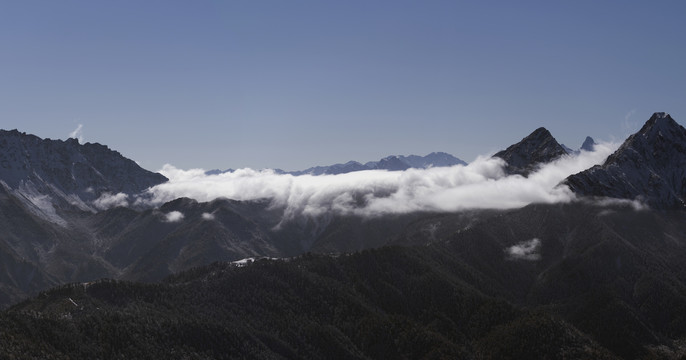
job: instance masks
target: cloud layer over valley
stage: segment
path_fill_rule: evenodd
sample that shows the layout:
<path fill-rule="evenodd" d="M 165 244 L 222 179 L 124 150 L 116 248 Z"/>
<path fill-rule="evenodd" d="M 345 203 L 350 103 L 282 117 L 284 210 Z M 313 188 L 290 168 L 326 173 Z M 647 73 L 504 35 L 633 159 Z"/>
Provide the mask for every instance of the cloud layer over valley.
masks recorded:
<path fill-rule="evenodd" d="M 521 207 L 531 203 L 546 203 L 569 202 L 576 197 L 566 186 L 557 186 L 566 177 L 602 162 L 618 146 L 606 143 L 597 145 L 594 152 L 582 152 L 578 155 L 565 156 L 540 168 L 527 178 L 517 175 L 507 176 L 504 172 L 504 160 L 482 156 L 466 166 L 441 167 L 400 171 L 369 170 L 337 175 L 303 176 L 277 174 L 270 170 L 241 169 L 224 174 L 206 175 L 203 169 L 181 170 L 167 164 L 160 172 L 171 180 L 148 190 L 147 199 L 136 201 L 156 205 L 181 197 L 186 197 L 205 202 L 220 198 L 240 200 L 271 199 L 273 206 L 285 208 L 285 219 L 300 215 L 316 216 L 328 212 L 366 216 L 423 211 L 451 212 L 467 209 L 504 209 Z"/>

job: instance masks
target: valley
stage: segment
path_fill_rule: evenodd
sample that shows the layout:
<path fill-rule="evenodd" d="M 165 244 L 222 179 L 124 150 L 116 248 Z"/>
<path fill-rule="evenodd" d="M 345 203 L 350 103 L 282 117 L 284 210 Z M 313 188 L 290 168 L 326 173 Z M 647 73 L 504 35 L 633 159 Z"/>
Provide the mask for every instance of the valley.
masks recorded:
<path fill-rule="evenodd" d="M 332 202 L 329 211 L 292 212 L 291 203 L 264 198 L 234 200 L 221 196 L 206 202 L 184 196 L 156 205 L 149 189 L 172 179 L 146 171 L 103 146 L 40 139 L 16 132 L 2 132 L 0 139 L 6 165 L 0 175 L 0 256 L 3 265 L 0 274 L 0 353 L 7 357 L 70 358 L 327 358 L 473 358 L 477 359 L 530 358 L 679 358 L 685 355 L 686 325 L 686 213 L 683 209 L 686 190 L 683 168 L 686 130 L 665 113 L 658 113 L 602 163 L 567 177 L 549 191 L 576 195 L 557 202 L 534 202 L 524 206 L 467 208 L 450 212 L 433 210 L 387 212 L 364 216 L 354 212 L 396 195 L 391 188 L 364 189 L 345 202 Z M 505 178 L 525 182 L 561 159 L 575 159 L 594 145 L 568 152 L 543 127 L 494 156 L 503 169 L 490 182 Z M 51 153 L 50 161 L 38 161 L 41 151 Z M 132 175 L 146 180 L 129 181 Z M 288 180 L 297 175 L 281 174 Z"/>

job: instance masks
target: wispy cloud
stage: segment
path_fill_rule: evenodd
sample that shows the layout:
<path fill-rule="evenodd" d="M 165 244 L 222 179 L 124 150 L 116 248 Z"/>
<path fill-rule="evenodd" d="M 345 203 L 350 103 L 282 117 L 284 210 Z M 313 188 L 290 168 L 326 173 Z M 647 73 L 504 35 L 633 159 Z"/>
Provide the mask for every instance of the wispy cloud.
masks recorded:
<path fill-rule="evenodd" d="M 567 187 L 557 185 L 566 177 L 600 163 L 616 148 L 616 144 L 604 144 L 600 143 L 594 152 L 583 152 L 575 156 L 565 156 L 541 168 L 526 178 L 518 175 L 506 176 L 503 169 L 505 164 L 500 158 L 482 157 L 465 166 L 442 167 L 394 172 L 379 170 L 360 171 L 346 174 L 314 176 L 309 175 L 297 176 L 277 174 L 270 170 L 259 171 L 247 168 L 224 174 L 208 175 L 202 169 L 182 170 L 167 164 L 161 171 L 170 181 L 149 189 L 147 202 L 156 205 L 181 197 L 188 197 L 204 202 L 222 197 L 239 200 L 271 199 L 273 206 L 284 208 L 284 218 L 289 219 L 299 215 L 316 216 L 329 212 L 370 216 L 392 213 L 406 213 L 420 211 L 437 211 L 448 212 L 466 209 L 504 209 L 521 207 L 531 203 L 548 203 L 567 202 L 576 198 Z"/>
<path fill-rule="evenodd" d="M 128 200 L 128 195 L 124 193 L 118 193 L 114 195 L 108 192 L 101 195 L 98 199 L 94 200 L 93 204 L 97 209 L 101 210 L 105 210 L 114 207 L 120 206 L 124 206 L 124 207 L 129 205 Z"/>
<path fill-rule="evenodd" d="M 628 111 L 625 116 L 622 125 L 622 129 L 623 135 L 627 136 L 636 132 L 639 128 L 640 122 L 638 121 L 630 121 L 630 120 L 636 112 L 636 109 L 631 109 L 633 110 Z"/>
<path fill-rule="evenodd" d="M 73 138 L 77 139 L 79 143 L 83 143 L 84 142 L 83 133 L 83 124 L 78 124 L 77 128 L 69 134 L 69 138 Z"/>
<path fill-rule="evenodd" d="M 505 249 L 505 251 L 510 259 L 517 260 L 522 260 L 535 261 L 540 260 L 541 256 L 539 250 L 541 245 L 541 241 L 537 238 L 533 238 L 533 239 L 521 242 Z"/>
<path fill-rule="evenodd" d="M 591 198 L 583 200 L 588 203 L 596 206 L 607 207 L 629 207 L 636 211 L 650 210 L 650 207 L 645 203 L 644 203 L 640 197 L 632 200 L 627 199 L 607 198 L 604 197 L 600 198 Z"/>

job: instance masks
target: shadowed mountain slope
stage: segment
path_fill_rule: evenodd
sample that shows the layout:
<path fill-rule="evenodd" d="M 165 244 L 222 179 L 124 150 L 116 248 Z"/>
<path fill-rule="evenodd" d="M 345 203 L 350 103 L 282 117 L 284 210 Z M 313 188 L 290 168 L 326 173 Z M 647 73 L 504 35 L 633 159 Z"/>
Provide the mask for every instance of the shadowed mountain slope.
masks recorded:
<path fill-rule="evenodd" d="M 79 200 L 87 205 L 104 193 L 118 193 L 137 194 L 149 187 L 168 181 L 163 175 L 145 170 L 129 159 L 103 145 L 93 143 L 79 144 L 76 139 L 60 140 L 42 139 L 36 136 L 14 130 L 10 131 L 0 130 L 0 180 L 8 187 L 14 190 L 27 189 L 34 189 L 43 194 L 49 193 L 58 194 L 74 202 Z"/>
<path fill-rule="evenodd" d="M 575 193 L 585 196 L 607 197 L 642 201 L 655 208 L 684 209 L 686 197 L 686 130 L 666 113 L 655 113 L 636 134 L 631 135 L 616 152 L 609 156 L 604 163 L 569 177 L 564 181 Z"/>
<path fill-rule="evenodd" d="M 109 281 L 63 286 L 17 305 L 0 315 L 3 334 L 19 355 L 38 349 L 74 358 L 167 356 L 173 352 L 195 358 L 248 357 L 258 358 L 287 357 L 323 358 L 334 354 L 341 358 L 428 357 L 507 358 L 678 358 L 685 350 L 681 345 L 686 336 L 686 277 L 681 262 L 686 253 L 685 212 L 636 211 L 629 207 L 577 203 L 564 205 L 531 205 L 518 210 L 482 212 L 470 220 L 448 234 L 433 228 L 442 239 L 427 246 L 389 247 L 334 257 L 310 254 L 286 260 L 259 260 L 243 265 L 220 263 L 179 273 L 156 285 Z M 426 236 L 427 224 L 454 224 L 453 215 L 435 215 L 418 219 L 403 233 L 408 237 Z M 28 333 L 24 324 L 32 324 Z"/>

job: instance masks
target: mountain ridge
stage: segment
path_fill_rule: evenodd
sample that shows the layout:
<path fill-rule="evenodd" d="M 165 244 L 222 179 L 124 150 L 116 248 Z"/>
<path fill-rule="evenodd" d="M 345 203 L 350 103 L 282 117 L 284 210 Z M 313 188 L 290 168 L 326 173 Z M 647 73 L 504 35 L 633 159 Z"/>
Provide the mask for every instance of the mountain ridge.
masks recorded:
<path fill-rule="evenodd" d="M 442 235 L 442 241 L 414 246 L 397 246 L 333 256 L 310 254 L 279 260 L 260 259 L 236 263 L 219 262 L 175 274 L 155 284 L 108 280 L 59 286 L 0 313 L 0 341 L 10 341 L 13 354 L 24 354 L 36 348 L 74 358 L 102 357 L 104 347 L 119 357 L 135 357 L 141 354 L 185 355 L 198 358 L 210 351 L 217 357 L 227 353 L 269 358 L 278 356 L 328 358 L 333 348 L 345 358 L 386 358 L 390 355 L 429 354 L 463 358 L 623 358 L 676 358 L 685 351 L 680 339 L 686 334 L 683 257 L 686 247 L 674 237 L 683 232 L 685 212 L 636 211 L 626 206 L 589 206 L 582 203 L 533 205 L 507 212 L 486 212 L 460 230 Z M 450 222 L 455 214 L 421 218 L 405 235 L 418 237 L 429 224 Z M 536 240 L 530 257 L 512 256 L 513 250 L 532 239 Z M 239 336 L 243 340 L 232 342 L 214 340 Z M 239 345 L 258 338 L 250 347 Z"/>
<path fill-rule="evenodd" d="M 87 151 L 112 155 L 106 147 L 81 147 L 75 139 L 52 144 L 58 151 L 23 151 L 16 141 L 1 140 L 25 136 L 15 132 L 0 139 L 8 181 L 43 181 L 44 187 L 33 186 L 35 193 L 17 191 L 7 183 L 0 187 L 0 306 L 16 304 L 0 315 L 0 343 L 11 343 L 8 354 L 44 358 L 140 357 L 172 357 L 207 358 L 211 348 L 216 358 L 227 354 L 260 357 L 326 357 L 332 343 L 340 355 L 354 358 L 420 357 L 529 358 L 574 356 L 581 358 L 677 358 L 686 352 L 686 280 L 683 259 L 686 255 L 686 215 L 683 204 L 686 175 L 686 130 L 665 113 L 655 113 L 640 131 L 628 138 L 604 163 L 571 176 L 564 181 L 581 198 L 599 196 L 645 201 L 651 206 L 637 210 L 623 202 L 572 201 L 553 204 L 531 204 L 511 210 L 469 210 L 452 213 L 417 212 L 370 217 L 329 213 L 316 217 L 301 216 L 282 223 L 284 209 L 267 200 L 241 201 L 219 198 L 205 203 L 184 197 L 146 208 L 118 206 L 90 211 L 66 204 L 73 189 L 89 185 L 68 165 L 80 161 L 104 176 L 118 172 L 88 161 Z M 569 154 L 545 128 L 540 128 L 498 154 L 509 163 L 511 173 L 526 176 L 545 163 Z M 35 213 L 31 207 L 43 205 L 41 199 L 52 203 L 54 211 L 68 226 Z M 390 156 L 379 161 L 390 169 L 401 168 L 408 157 Z M 27 301 L 17 302 L 50 286 L 59 286 Z M 35 163 L 46 168 L 46 176 L 31 170 Z M 246 261 L 235 260 L 261 257 L 286 259 Z M 589 136 L 582 145 L 582 152 L 593 146 Z M 116 191 L 104 185 L 101 193 Z"/>
<path fill-rule="evenodd" d="M 330 165 L 326 165 L 314 166 L 303 170 L 287 171 L 280 169 L 272 169 L 279 174 L 288 174 L 296 176 L 305 175 L 311 175 L 315 176 L 324 175 L 333 175 L 368 170 L 379 170 L 400 171 L 415 168 L 444 167 L 458 165 L 467 165 L 466 162 L 450 154 L 443 152 L 433 152 L 424 156 L 412 155 L 391 155 L 383 158 L 377 161 L 370 161 L 363 164 L 357 161 L 352 160 L 345 163 L 338 163 Z M 213 169 L 205 172 L 206 175 L 217 175 L 222 173 L 233 172 L 234 169 L 221 170 Z"/>
<path fill-rule="evenodd" d="M 583 196 L 605 197 L 640 201 L 656 208 L 686 208 L 686 136 L 686 130 L 666 113 L 656 111 L 637 133 L 632 135 L 612 154 L 602 164 L 570 176 L 562 182 L 577 194 Z"/>
<path fill-rule="evenodd" d="M 104 145 L 93 143 L 80 144 L 76 139 L 58 140 L 44 139 L 15 130 L 10 131 L 0 130 L 0 184 L 14 193 L 49 219 L 60 222 L 52 206 L 77 209 L 84 211 L 96 211 L 97 207 L 92 203 L 102 195 L 124 193 L 132 195 L 137 194 L 150 187 L 168 181 L 163 175 L 143 169 L 133 161 Z"/>

